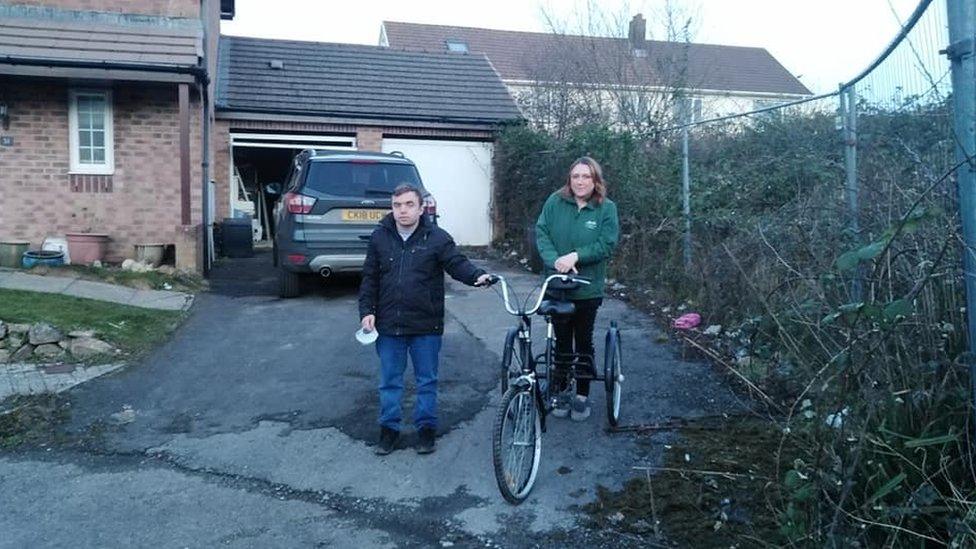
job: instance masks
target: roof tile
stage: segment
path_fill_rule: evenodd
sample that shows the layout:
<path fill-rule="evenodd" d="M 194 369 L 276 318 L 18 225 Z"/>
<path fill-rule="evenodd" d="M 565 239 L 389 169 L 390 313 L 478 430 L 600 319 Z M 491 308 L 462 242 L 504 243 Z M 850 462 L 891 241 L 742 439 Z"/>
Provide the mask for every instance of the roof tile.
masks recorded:
<path fill-rule="evenodd" d="M 217 88 L 217 109 L 227 111 L 235 110 L 348 117 L 442 121 L 492 124 L 521 117 L 519 111 L 504 85 L 484 55 L 466 55 L 397 51 L 382 47 L 220 36 L 220 67 Z M 281 61 L 282 69 L 271 68 L 271 61 Z"/>

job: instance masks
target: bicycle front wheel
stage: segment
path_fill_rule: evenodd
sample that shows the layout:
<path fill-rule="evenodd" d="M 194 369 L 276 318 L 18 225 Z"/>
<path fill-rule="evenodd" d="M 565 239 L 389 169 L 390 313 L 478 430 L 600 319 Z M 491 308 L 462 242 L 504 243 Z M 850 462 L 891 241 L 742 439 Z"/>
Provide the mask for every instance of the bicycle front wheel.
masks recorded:
<path fill-rule="evenodd" d="M 528 352 L 527 346 L 518 336 L 519 332 L 518 328 L 511 328 L 507 334 L 503 350 L 502 360 L 500 374 L 501 384 L 501 393 L 504 395 L 512 382 L 522 374 L 526 367 Z"/>
<path fill-rule="evenodd" d="M 509 502 L 516 505 L 525 500 L 533 487 L 537 476 L 541 455 L 541 421 L 540 412 L 531 387 L 511 386 L 503 396 L 494 424 L 492 442 L 494 471 L 499 489 L 503 497 Z"/>

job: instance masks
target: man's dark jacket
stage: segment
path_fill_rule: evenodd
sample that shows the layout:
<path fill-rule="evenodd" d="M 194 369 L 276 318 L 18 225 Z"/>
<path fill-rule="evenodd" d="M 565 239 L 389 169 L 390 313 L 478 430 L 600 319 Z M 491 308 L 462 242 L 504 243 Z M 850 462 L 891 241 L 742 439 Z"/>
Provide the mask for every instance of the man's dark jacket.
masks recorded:
<path fill-rule="evenodd" d="M 458 250 L 451 236 L 441 228 L 430 224 L 422 217 L 414 233 L 404 242 L 398 231 L 392 214 L 388 214 L 381 221 L 370 237 L 359 294 L 359 306 L 360 318 L 370 314 L 376 314 L 376 328 L 381 335 L 422 335 L 443 333 L 444 305 L 444 271 L 461 282 L 472 286 L 485 271 L 476 267 Z"/>

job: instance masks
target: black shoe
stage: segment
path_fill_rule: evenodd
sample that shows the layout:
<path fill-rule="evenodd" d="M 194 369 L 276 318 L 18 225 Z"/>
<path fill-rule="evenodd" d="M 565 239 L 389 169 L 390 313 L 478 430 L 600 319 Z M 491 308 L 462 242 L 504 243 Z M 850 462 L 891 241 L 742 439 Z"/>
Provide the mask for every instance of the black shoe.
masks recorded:
<path fill-rule="evenodd" d="M 386 427 L 381 427 L 380 437 L 378 442 L 374 449 L 374 453 L 378 455 L 386 455 L 391 453 L 395 448 L 396 443 L 399 437 L 399 431 Z"/>
<path fill-rule="evenodd" d="M 434 428 L 426 427 L 421 427 L 418 432 L 418 437 L 419 441 L 416 450 L 418 454 L 429 454 L 434 452 L 435 448 L 435 443 L 436 431 Z"/>

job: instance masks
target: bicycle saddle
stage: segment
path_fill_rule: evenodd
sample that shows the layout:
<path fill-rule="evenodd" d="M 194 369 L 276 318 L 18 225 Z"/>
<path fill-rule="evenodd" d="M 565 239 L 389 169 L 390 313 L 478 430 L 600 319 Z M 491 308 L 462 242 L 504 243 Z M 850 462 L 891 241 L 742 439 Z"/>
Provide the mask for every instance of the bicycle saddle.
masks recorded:
<path fill-rule="evenodd" d="M 538 310 L 538 314 L 548 316 L 570 315 L 575 312 L 575 305 L 572 301 L 552 300 L 547 299 L 543 300 Z"/>
<path fill-rule="evenodd" d="M 578 289 L 581 285 L 581 283 L 571 279 L 565 280 L 558 278 L 549 282 L 548 289 L 550 291 L 570 291 Z"/>

